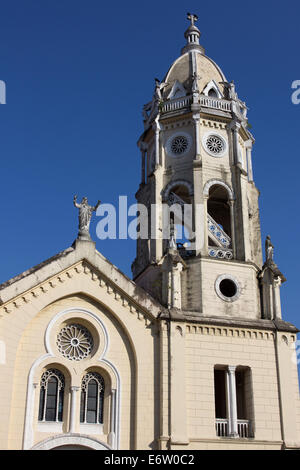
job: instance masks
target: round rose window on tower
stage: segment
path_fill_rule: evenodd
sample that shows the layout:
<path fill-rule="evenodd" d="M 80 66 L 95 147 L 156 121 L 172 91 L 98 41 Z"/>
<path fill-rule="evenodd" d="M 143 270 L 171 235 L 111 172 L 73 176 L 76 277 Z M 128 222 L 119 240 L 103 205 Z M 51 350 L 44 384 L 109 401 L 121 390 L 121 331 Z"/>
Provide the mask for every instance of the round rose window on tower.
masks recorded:
<path fill-rule="evenodd" d="M 171 149 L 173 154 L 177 154 L 179 155 L 184 153 L 188 147 L 188 142 L 185 136 L 176 136 L 172 141 L 171 145 Z"/>
<path fill-rule="evenodd" d="M 165 148 L 168 155 L 172 157 L 181 157 L 185 155 L 190 151 L 192 142 L 192 138 L 191 137 L 188 133 L 182 131 L 175 134 L 174 134 L 168 139 L 165 145 Z"/>
<path fill-rule="evenodd" d="M 227 147 L 225 139 L 220 135 L 216 134 L 207 134 L 203 137 L 202 144 L 203 146 L 207 153 L 208 153 L 212 156 L 217 157 L 221 157 L 225 154 Z"/>

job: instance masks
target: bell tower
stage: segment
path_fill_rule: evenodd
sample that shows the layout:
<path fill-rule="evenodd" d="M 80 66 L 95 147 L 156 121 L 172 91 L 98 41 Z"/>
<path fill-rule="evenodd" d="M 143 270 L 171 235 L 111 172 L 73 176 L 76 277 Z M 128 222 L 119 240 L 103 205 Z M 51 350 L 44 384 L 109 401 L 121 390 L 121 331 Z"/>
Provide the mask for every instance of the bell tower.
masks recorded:
<path fill-rule="evenodd" d="M 156 79 L 152 100 L 143 107 L 144 130 L 138 142 L 141 155 L 141 182 L 136 195 L 137 201 L 148 208 L 148 236 L 137 240 L 137 256 L 132 266 L 134 280 L 167 307 L 179 309 L 187 314 L 211 317 L 234 317 L 252 319 L 279 316 L 280 307 L 265 307 L 275 304 L 265 298 L 276 298 L 279 303 L 279 281 L 275 287 L 274 278 L 284 280 L 283 276 L 279 271 L 267 269 L 270 276 L 263 274 L 263 265 L 258 200 L 259 193 L 254 183 L 252 167 L 252 148 L 254 139 L 249 129 L 246 104 L 238 96 L 234 82 L 229 82 L 217 64 L 207 56 L 200 42 L 201 34 L 195 23 L 198 19 L 196 15 L 188 14 L 189 25 L 184 34 L 186 44 L 162 81 Z"/>

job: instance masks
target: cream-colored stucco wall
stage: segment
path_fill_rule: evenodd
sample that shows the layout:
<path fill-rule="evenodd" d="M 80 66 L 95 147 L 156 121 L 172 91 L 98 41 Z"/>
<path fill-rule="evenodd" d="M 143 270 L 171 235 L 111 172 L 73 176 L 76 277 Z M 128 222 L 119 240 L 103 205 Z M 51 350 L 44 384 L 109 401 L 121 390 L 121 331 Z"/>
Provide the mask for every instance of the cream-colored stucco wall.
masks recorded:
<path fill-rule="evenodd" d="M 26 413 L 28 377 L 33 364 L 41 358 L 41 363 L 35 368 L 33 383 L 39 384 L 41 373 L 47 365 L 56 364 L 57 368 L 62 368 L 67 378 L 67 387 L 80 385 L 80 381 L 84 371 L 93 367 L 101 370 L 114 381 L 112 371 L 99 361 L 101 354 L 101 332 L 95 320 L 91 319 L 89 315 L 76 311 L 79 307 L 87 309 L 104 323 L 109 339 L 108 351 L 105 357 L 115 368 L 120 378 L 121 395 L 120 416 L 120 448 L 149 448 L 155 435 L 154 426 L 156 425 L 154 417 L 157 389 L 157 376 L 158 358 L 155 354 L 156 328 L 152 321 L 151 315 L 137 308 L 104 281 L 99 279 L 96 274 L 79 263 L 57 278 L 41 290 L 39 286 L 35 297 L 27 298 L 27 303 L 16 309 L 12 315 L 6 314 L 1 319 L 1 339 L 6 344 L 6 362 L 0 366 L 1 370 L 0 411 L 2 417 L 0 448 L 19 449 L 23 447 L 24 423 Z M 89 326 L 99 334 L 100 342 L 99 350 L 91 357 L 75 364 L 60 355 L 55 345 L 55 337 L 64 320 L 72 318 Z M 51 345 L 53 357 L 44 357 L 48 352 L 45 343 L 45 332 L 52 319 L 60 312 L 72 308 L 76 310 L 67 314 L 53 326 Z M 39 389 L 37 385 L 34 404 L 33 433 L 32 445 L 49 436 L 48 432 L 40 433 L 37 429 L 37 417 Z M 108 424 L 105 435 L 98 438 L 107 443 Z M 64 432 L 68 430 L 69 418 L 63 428 Z M 79 421 L 79 400 L 77 400 L 77 417 Z M 66 403 L 66 407 L 70 409 L 70 398 Z"/>

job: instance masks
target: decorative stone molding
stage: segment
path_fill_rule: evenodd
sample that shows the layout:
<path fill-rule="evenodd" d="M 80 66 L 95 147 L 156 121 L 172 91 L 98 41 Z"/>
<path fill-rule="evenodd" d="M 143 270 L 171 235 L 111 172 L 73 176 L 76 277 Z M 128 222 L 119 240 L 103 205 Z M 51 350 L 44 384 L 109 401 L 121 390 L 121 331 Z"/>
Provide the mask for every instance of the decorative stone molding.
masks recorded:
<path fill-rule="evenodd" d="M 43 364 L 54 362 L 59 363 L 59 359 L 52 350 L 51 343 L 52 331 L 56 323 L 65 316 L 73 313 L 77 315 L 82 313 L 93 318 L 97 323 L 103 334 L 103 345 L 98 359 L 95 359 L 95 365 L 105 368 L 109 373 L 116 386 L 115 391 L 114 407 L 111 412 L 114 417 L 114 426 L 112 430 L 111 447 L 118 450 L 120 441 L 120 421 L 121 399 L 121 380 L 119 372 L 116 368 L 106 357 L 109 345 L 109 338 L 107 330 L 103 322 L 98 315 L 87 309 L 80 307 L 74 307 L 62 311 L 55 315 L 48 324 L 45 334 L 45 347 L 47 352 L 33 363 L 29 372 L 27 388 L 27 398 L 25 416 L 25 421 L 23 443 L 23 449 L 26 450 L 32 448 L 34 436 L 33 435 L 33 426 L 35 399 L 35 394 L 34 377 L 36 373 Z M 75 402 L 76 392 L 80 389 L 71 385 L 72 397 L 72 402 L 70 420 L 70 432 L 74 430 L 75 408 Z"/>
<path fill-rule="evenodd" d="M 181 97 L 186 96 L 186 91 L 183 85 L 177 80 L 176 80 L 173 85 L 171 90 L 167 97 L 168 100 Z"/>
<path fill-rule="evenodd" d="M 183 186 L 187 188 L 188 190 L 189 196 L 192 196 L 193 194 L 193 184 L 186 180 L 182 180 L 178 179 L 179 180 L 174 180 L 168 183 L 162 192 L 162 199 L 164 202 L 168 200 L 170 192 L 171 192 L 173 188 L 180 186 Z"/>
<path fill-rule="evenodd" d="M 208 127 L 212 129 L 218 129 L 225 130 L 227 129 L 227 125 L 226 121 L 222 122 L 219 121 L 221 120 L 215 120 L 211 118 L 210 120 L 202 119 L 200 121 L 201 126 L 206 127 Z"/>
<path fill-rule="evenodd" d="M 95 450 L 111 450 L 111 447 L 109 445 L 85 435 L 77 434 L 67 434 L 69 435 L 55 436 L 47 439 L 33 446 L 31 450 L 49 450 L 64 446 L 77 446 L 84 447 Z"/>
<path fill-rule="evenodd" d="M 205 184 L 203 190 L 203 194 L 205 197 L 209 197 L 209 191 L 211 187 L 215 185 L 219 185 L 224 187 L 228 193 L 229 200 L 234 200 L 235 198 L 233 191 L 224 181 L 217 179 L 209 179 Z"/>
<path fill-rule="evenodd" d="M 243 339 L 268 340 L 274 340 L 275 336 L 273 332 L 237 328 L 225 327 L 216 327 L 201 325 L 186 324 L 186 334 L 196 334 L 214 336 L 227 337 L 231 337 Z M 295 335 L 290 335 L 291 341 L 295 341 Z"/>
<path fill-rule="evenodd" d="M 205 87 L 202 92 L 203 95 L 209 96 L 209 94 L 210 90 L 214 90 L 216 93 L 218 99 L 222 99 L 223 97 L 223 95 L 220 90 L 217 84 L 214 80 L 211 80 Z"/>
<path fill-rule="evenodd" d="M 182 120 L 182 118 L 179 120 L 175 118 L 171 118 L 173 119 L 168 120 L 168 124 L 164 124 L 163 126 L 163 130 L 167 130 L 179 128 L 188 126 L 192 124 L 192 121 L 190 120 Z"/>
<path fill-rule="evenodd" d="M 144 319 L 146 327 L 153 322 L 153 319 L 149 313 L 141 309 L 126 296 L 125 293 L 117 289 L 116 286 L 103 276 L 92 266 L 87 261 L 83 260 L 76 264 L 40 284 L 34 288 L 21 294 L 15 298 L 0 306 L 0 318 L 5 314 L 11 314 L 14 310 L 23 306 L 37 299 L 42 295 L 47 295 L 48 290 L 57 288 L 61 282 L 66 283 L 77 276 L 77 275 L 84 274 L 90 278 L 94 282 L 98 282 L 100 287 L 106 290 L 108 294 L 113 295 L 116 301 L 120 302 L 129 309 L 131 313 L 135 313 L 138 319 Z"/>

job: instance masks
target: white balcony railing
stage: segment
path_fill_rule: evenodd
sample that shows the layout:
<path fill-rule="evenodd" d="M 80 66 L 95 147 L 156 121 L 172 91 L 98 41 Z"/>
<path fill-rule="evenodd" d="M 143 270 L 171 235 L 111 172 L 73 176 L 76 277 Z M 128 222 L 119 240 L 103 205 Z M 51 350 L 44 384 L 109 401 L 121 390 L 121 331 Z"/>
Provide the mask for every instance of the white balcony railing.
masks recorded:
<path fill-rule="evenodd" d="M 231 101 L 209 97 L 204 95 L 200 95 L 198 103 L 205 108 L 209 108 L 223 111 L 228 112 L 232 112 L 232 105 Z M 182 97 L 173 99 L 162 103 L 161 107 L 161 111 L 163 114 L 166 113 L 176 111 L 190 106 L 193 98 L 190 94 L 189 96 Z"/>
<path fill-rule="evenodd" d="M 251 422 L 248 420 L 237 420 L 238 429 L 238 433 L 240 438 L 247 438 L 251 437 Z"/>
<path fill-rule="evenodd" d="M 237 420 L 237 425 L 239 438 L 247 438 L 251 437 L 252 433 L 251 428 L 251 422 L 248 420 Z M 227 419 L 216 419 L 216 433 L 218 437 L 229 437 L 229 420 Z"/>
<path fill-rule="evenodd" d="M 224 437 L 228 436 L 229 433 L 228 428 L 228 419 L 216 419 L 216 433 L 218 437 Z"/>
<path fill-rule="evenodd" d="M 187 96 L 183 97 L 168 101 L 162 104 L 162 113 L 168 113 L 166 112 L 176 111 L 187 107 L 191 104 L 192 100 L 192 96 Z"/>
<path fill-rule="evenodd" d="M 201 106 L 220 110 L 224 111 L 229 112 L 232 110 L 231 102 L 226 100 L 208 97 L 206 96 L 200 96 L 199 101 Z"/>

